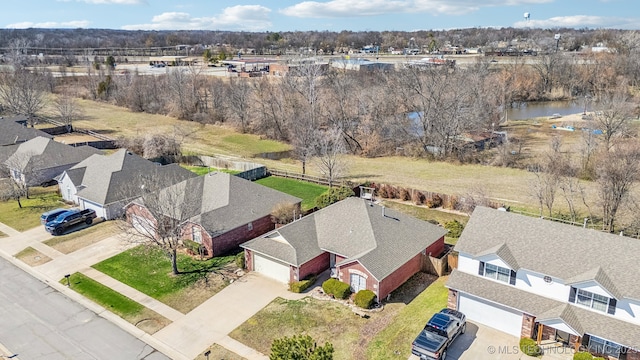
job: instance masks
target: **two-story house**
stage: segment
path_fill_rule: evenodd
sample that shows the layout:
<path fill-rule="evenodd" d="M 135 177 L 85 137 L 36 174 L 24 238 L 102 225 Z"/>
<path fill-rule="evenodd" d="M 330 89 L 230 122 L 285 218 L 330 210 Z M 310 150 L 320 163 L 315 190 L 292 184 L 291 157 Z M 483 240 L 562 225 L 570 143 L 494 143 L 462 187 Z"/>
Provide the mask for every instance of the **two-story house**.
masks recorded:
<path fill-rule="evenodd" d="M 579 348 L 611 358 L 633 360 L 640 359 L 640 290 L 639 279 L 640 240 L 482 207 L 477 207 L 455 247 L 459 253 L 458 268 L 451 275 L 447 284 L 449 291 L 448 306 L 466 314 L 468 319 L 519 337 L 556 341 L 575 348 Z"/>

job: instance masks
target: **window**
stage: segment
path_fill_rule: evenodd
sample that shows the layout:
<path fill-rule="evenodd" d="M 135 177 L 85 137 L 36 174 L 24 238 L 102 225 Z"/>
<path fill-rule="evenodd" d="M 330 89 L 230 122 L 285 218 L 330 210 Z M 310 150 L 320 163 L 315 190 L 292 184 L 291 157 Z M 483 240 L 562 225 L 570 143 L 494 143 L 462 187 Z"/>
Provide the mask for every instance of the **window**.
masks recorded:
<path fill-rule="evenodd" d="M 511 272 L 509 269 L 500 267 L 492 264 L 487 263 L 485 266 L 484 276 L 489 278 L 503 282 L 508 283 L 510 282 Z"/>
<path fill-rule="evenodd" d="M 581 289 L 577 289 L 576 299 L 575 303 L 581 305 L 594 309 L 599 311 L 606 312 L 609 306 L 610 299 L 608 297 L 600 295 Z"/>
<path fill-rule="evenodd" d="M 358 274 L 352 273 L 350 275 L 350 285 L 353 292 L 356 293 L 361 290 L 362 290 L 366 289 L 366 278 Z"/>
<path fill-rule="evenodd" d="M 590 336 L 589 343 L 588 347 L 590 351 L 599 355 L 605 355 L 610 356 L 615 358 L 619 358 L 621 351 L 621 345 L 593 336 Z"/>
<path fill-rule="evenodd" d="M 202 236 L 200 228 L 197 226 L 193 226 L 192 229 L 192 240 L 197 243 L 200 244 L 202 244 Z"/>

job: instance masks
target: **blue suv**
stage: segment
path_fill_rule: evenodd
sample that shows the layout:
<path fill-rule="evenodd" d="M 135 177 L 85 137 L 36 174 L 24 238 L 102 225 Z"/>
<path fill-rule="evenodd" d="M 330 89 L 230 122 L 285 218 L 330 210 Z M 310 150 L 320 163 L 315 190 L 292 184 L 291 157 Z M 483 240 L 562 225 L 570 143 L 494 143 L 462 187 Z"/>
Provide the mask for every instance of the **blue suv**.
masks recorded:
<path fill-rule="evenodd" d="M 43 213 L 41 216 L 40 220 L 42 225 L 46 225 L 46 223 L 50 222 L 63 213 L 69 211 L 70 209 L 59 208 L 57 209 L 51 210 Z"/>

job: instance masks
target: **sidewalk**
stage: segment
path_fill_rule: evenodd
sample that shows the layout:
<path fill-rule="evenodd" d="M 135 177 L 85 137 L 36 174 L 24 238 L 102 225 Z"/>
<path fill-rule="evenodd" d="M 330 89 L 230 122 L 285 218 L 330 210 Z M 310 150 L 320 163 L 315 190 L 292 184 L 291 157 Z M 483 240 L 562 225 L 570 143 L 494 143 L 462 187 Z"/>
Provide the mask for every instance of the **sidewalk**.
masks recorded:
<path fill-rule="evenodd" d="M 69 254 L 64 254 L 42 243 L 51 236 L 39 227 L 20 233 L 0 222 L 0 230 L 10 236 L 0 239 L 0 254 L 24 270 L 54 287 L 76 301 L 113 322 L 128 332 L 174 359 L 194 359 L 212 344 L 216 343 L 248 359 L 262 360 L 267 359 L 265 355 L 229 337 L 229 333 L 267 305 L 278 296 L 289 299 L 298 299 L 305 296 L 288 292 L 285 285 L 254 273 L 247 274 L 218 293 L 187 314 L 183 314 L 172 308 L 111 277 L 92 268 L 92 265 L 121 252 L 134 245 L 122 241 L 118 235 L 112 236 Z M 153 335 L 148 334 L 57 282 L 65 276 L 63 275 L 80 272 L 145 306 L 173 322 Z M 53 259 L 49 262 L 33 268 L 14 258 L 13 255 L 30 246 Z"/>

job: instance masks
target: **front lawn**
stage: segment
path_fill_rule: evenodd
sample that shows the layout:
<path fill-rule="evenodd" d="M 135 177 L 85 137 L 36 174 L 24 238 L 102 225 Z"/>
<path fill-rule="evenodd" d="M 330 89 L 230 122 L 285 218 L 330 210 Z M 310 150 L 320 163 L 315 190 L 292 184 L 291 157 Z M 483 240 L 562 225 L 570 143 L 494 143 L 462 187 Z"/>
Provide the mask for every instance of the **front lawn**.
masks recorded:
<path fill-rule="evenodd" d="M 219 272 L 232 271 L 234 256 L 218 257 L 201 261 L 182 253 L 178 253 L 178 268 L 182 273 L 178 275 L 172 275 L 170 259 L 160 249 L 138 246 L 94 265 L 94 268 L 186 314 L 229 284 Z"/>
<path fill-rule="evenodd" d="M 406 306 L 400 310 L 398 314 L 388 327 L 379 332 L 369 344 L 367 351 L 367 359 L 407 359 L 411 353 L 411 343 L 422 329 L 431 316 L 442 309 L 447 307 L 447 302 L 448 290 L 444 285 L 449 277 L 445 276 L 438 279 Z"/>
<path fill-rule="evenodd" d="M 73 273 L 69 279 L 70 283 L 70 288 L 97 303 L 112 312 L 149 333 L 152 334 L 159 330 L 171 322 L 168 319 L 125 296 L 80 273 Z M 59 282 L 67 286 L 67 278 L 62 278 Z"/>
<path fill-rule="evenodd" d="M 356 315 L 346 306 L 330 301 L 323 301 L 307 297 L 301 300 L 288 300 L 277 298 L 255 315 L 233 331 L 229 336 L 263 353 L 268 355 L 274 339 L 303 333 L 308 334 L 319 344 L 323 344 L 328 341 L 332 343 L 335 351 L 334 356 L 335 360 L 344 359 L 353 359 L 353 350 L 359 345 L 361 329 L 367 326 L 371 319 L 364 319 Z"/>
<path fill-rule="evenodd" d="M 418 273 L 398 289 L 393 292 L 390 300 L 381 312 L 369 312 L 370 318 L 366 319 L 356 315 L 347 307 L 336 302 L 320 300 L 309 297 L 296 301 L 290 301 L 278 298 L 233 331 L 229 336 L 268 355 L 274 339 L 297 334 L 308 334 L 321 345 L 327 341 L 333 343 L 335 359 L 387 359 L 389 353 L 398 358 L 394 351 L 399 349 L 405 360 L 409 355 L 409 346 L 419 331 L 424 325 L 432 313 L 446 307 L 447 297 L 447 290 L 444 286 L 446 277 L 434 281 L 435 277 L 424 273 Z M 378 347 L 389 347 L 383 350 Z"/>
<path fill-rule="evenodd" d="M 65 254 L 68 254 L 75 251 L 105 239 L 118 233 L 119 229 L 115 221 L 103 221 L 96 224 L 68 234 L 54 237 L 43 242 L 47 245 Z M 97 219 L 93 221 L 98 221 Z"/>
<path fill-rule="evenodd" d="M 224 360 L 246 360 L 245 358 L 233 352 L 228 350 L 222 346 L 217 344 L 213 344 L 213 345 L 209 347 L 206 351 L 210 351 L 209 356 L 205 356 L 203 352 L 196 357 L 195 360 L 223 359 Z"/>
<path fill-rule="evenodd" d="M 38 266 L 46 263 L 52 260 L 51 258 L 32 247 L 28 247 L 14 255 L 18 259 L 30 266 L 35 267 L 33 266 Z"/>
<path fill-rule="evenodd" d="M 11 200 L 0 202 L 0 222 L 18 231 L 24 231 L 40 225 L 40 215 L 44 212 L 59 207 L 65 207 L 57 191 L 57 186 L 45 187 L 47 188 L 40 187 L 30 188 L 30 198 L 21 198 L 22 209 L 19 207 L 17 201 Z"/>
<path fill-rule="evenodd" d="M 302 199 L 301 207 L 304 212 L 315 207 L 315 198 L 326 191 L 329 187 L 308 182 L 292 179 L 269 176 L 255 181 L 256 183 L 297 197 Z"/>

